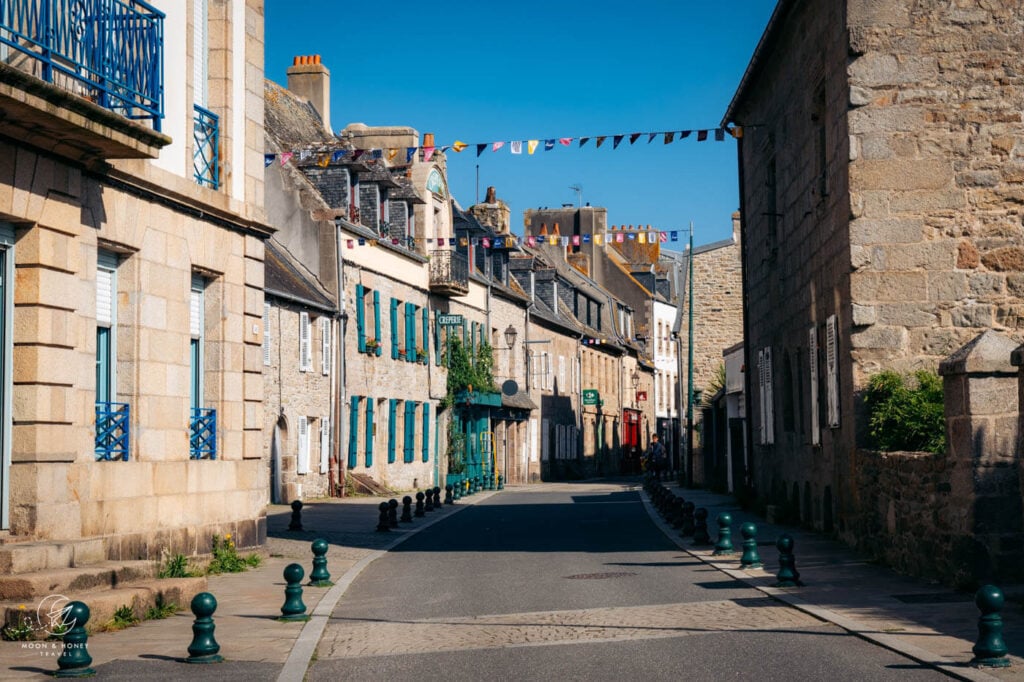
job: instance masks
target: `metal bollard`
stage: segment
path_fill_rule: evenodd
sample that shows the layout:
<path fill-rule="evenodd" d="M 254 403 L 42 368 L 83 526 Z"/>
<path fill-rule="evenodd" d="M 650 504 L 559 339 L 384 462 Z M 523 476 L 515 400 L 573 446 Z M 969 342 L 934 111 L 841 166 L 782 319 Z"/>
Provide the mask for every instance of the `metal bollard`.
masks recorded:
<path fill-rule="evenodd" d="M 411 508 L 412 498 L 407 495 L 403 497 L 403 510 L 400 519 L 401 522 L 411 522 L 413 521 Z"/>
<path fill-rule="evenodd" d="M 378 523 L 376 529 L 377 532 L 390 532 L 390 524 L 388 518 L 388 514 L 389 506 L 387 502 L 381 502 L 378 506 L 379 514 Z"/>
<path fill-rule="evenodd" d="M 693 546 L 704 546 L 712 543 L 707 528 L 707 519 L 708 513 L 705 508 L 697 508 L 694 513 L 695 524 L 693 536 Z"/>
<path fill-rule="evenodd" d="M 425 516 L 424 501 L 424 495 L 421 491 L 416 493 L 416 509 L 414 515 L 417 517 L 421 517 Z"/>
<path fill-rule="evenodd" d="M 80 601 L 72 601 L 64 609 L 61 614 L 62 622 L 72 626 L 62 637 L 62 652 L 57 661 L 58 669 L 54 674 L 55 677 L 83 677 L 96 675 L 95 670 L 89 667 L 92 663 L 92 659 L 87 650 L 88 635 L 85 627 L 90 617 L 90 611 L 87 605 Z"/>
<path fill-rule="evenodd" d="M 979 637 L 972 649 L 974 656 L 970 664 L 977 667 L 1010 667 L 1010 661 L 1007 655 L 1008 649 L 1003 639 L 1003 625 L 1001 613 L 1004 603 L 1004 596 L 1000 588 L 993 585 L 984 585 L 976 593 L 975 602 L 981 613 L 978 622 Z"/>
<path fill-rule="evenodd" d="M 331 577 L 327 569 L 327 565 L 328 561 L 326 557 L 329 546 L 325 540 L 321 539 L 316 539 L 311 545 L 311 550 L 314 556 L 312 562 L 313 568 L 310 574 L 310 585 L 317 587 L 328 587 L 334 584 L 330 579 Z"/>
<path fill-rule="evenodd" d="M 777 576 L 777 582 L 773 585 L 776 587 L 793 587 L 802 586 L 803 584 L 799 579 L 800 575 L 796 568 L 795 561 L 795 556 L 793 552 L 794 544 L 793 538 L 788 534 L 783 534 L 778 540 L 776 544 L 779 554 L 779 570 Z"/>
<path fill-rule="evenodd" d="M 299 500 L 295 500 L 290 504 L 292 511 L 290 521 L 288 528 L 289 531 L 303 531 L 301 512 L 304 504 Z"/>
<path fill-rule="evenodd" d="M 731 539 L 731 525 L 732 519 L 731 514 L 722 511 L 717 518 L 717 523 L 719 528 L 718 535 L 718 540 L 712 555 L 715 556 L 730 555 L 734 553 L 734 548 Z"/>
<path fill-rule="evenodd" d="M 192 627 L 193 637 L 188 649 L 189 656 L 184 660 L 188 663 L 199 664 L 217 663 L 224 660 L 219 654 L 220 645 L 216 641 L 214 636 L 215 626 L 213 619 L 213 615 L 217 607 L 215 596 L 208 592 L 201 592 L 191 600 L 190 608 L 195 617 Z"/>
<path fill-rule="evenodd" d="M 281 608 L 282 616 L 277 620 L 287 622 L 310 620 L 305 614 L 306 607 L 302 600 L 303 589 L 302 582 L 304 575 L 304 570 L 301 565 L 295 563 L 287 565 L 283 572 L 283 576 L 286 582 L 285 593 L 285 601 Z"/>
<path fill-rule="evenodd" d="M 453 486 L 449 484 L 445 486 L 445 494 L 444 503 L 448 505 L 454 504 L 453 493 Z"/>
<path fill-rule="evenodd" d="M 398 504 L 397 500 L 392 498 L 388 502 L 388 523 L 390 528 L 397 528 L 399 524 L 397 512 Z"/>
<path fill-rule="evenodd" d="M 743 552 L 741 556 L 740 565 L 740 569 L 746 569 L 761 568 L 763 564 L 760 558 L 757 547 L 757 528 L 755 524 L 751 522 L 747 522 L 741 525 L 741 534 L 743 538 Z"/>

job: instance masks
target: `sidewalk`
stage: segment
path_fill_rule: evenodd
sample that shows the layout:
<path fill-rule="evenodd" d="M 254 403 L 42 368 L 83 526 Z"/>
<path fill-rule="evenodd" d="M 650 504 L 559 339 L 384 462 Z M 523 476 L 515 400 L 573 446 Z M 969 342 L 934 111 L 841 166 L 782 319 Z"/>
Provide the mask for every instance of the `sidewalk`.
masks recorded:
<path fill-rule="evenodd" d="M 977 624 L 980 613 L 974 603 L 973 595 L 958 593 L 941 585 L 899 575 L 891 570 L 865 561 L 843 544 L 812 531 L 768 523 L 758 516 L 740 509 L 734 498 L 701 490 L 684 489 L 673 483 L 664 483 L 673 493 L 708 510 L 708 528 L 713 544 L 718 538 L 717 516 L 724 511 L 730 513 L 734 556 L 712 556 L 713 546 L 694 547 L 691 538 L 681 538 L 679 531 L 666 523 L 644 493 L 644 502 L 658 526 L 680 547 L 701 560 L 775 598 L 848 631 L 962 680 L 1024 680 L 1024 659 L 1011 655 L 1012 667 L 999 669 L 978 669 L 968 666 L 978 634 Z M 796 566 L 804 585 L 797 588 L 773 588 L 779 564 L 775 542 L 783 532 L 793 537 Z M 1024 653 L 1024 615 L 1020 604 L 1007 602 L 1003 611 L 1004 639 L 1011 653 Z M 750 521 L 756 524 L 759 553 L 764 569 L 739 570 L 742 547 L 741 524 Z"/>
<path fill-rule="evenodd" d="M 291 509 L 278 505 L 268 511 L 268 538 L 262 567 L 243 573 L 210 577 L 208 590 L 218 599 L 215 636 L 226 662 L 212 666 L 192 666 L 179 663 L 187 655 L 193 617 L 188 607 L 166 620 L 148 621 L 123 631 L 89 636 L 88 649 L 100 679 L 119 680 L 159 679 L 163 682 L 199 679 L 236 680 L 301 680 L 332 609 L 350 583 L 370 562 L 409 535 L 497 493 L 481 492 L 387 533 L 376 533 L 379 498 L 353 498 L 312 502 L 303 509 L 303 532 L 287 531 Z M 725 510 L 731 514 L 735 556 L 711 557 L 712 547 L 696 548 L 660 518 L 645 494 L 641 495 L 653 520 L 679 547 L 730 576 L 814 616 L 963 680 L 1024 680 L 1024 660 L 1013 655 L 1011 668 L 979 670 L 969 667 L 979 614 L 971 597 L 934 584 L 907 578 L 862 560 L 842 544 L 809 531 L 767 523 L 739 509 L 732 498 L 699 490 L 684 490 L 672 485 L 671 490 L 709 511 L 709 531 L 713 541 L 717 538 L 716 517 Z M 308 581 L 312 556 L 309 544 L 318 537 L 329 541 L 328 567 L 336 586 L 329 588 L 304 587 L 303 599 L 312 618 L 308 623 L 277 623 L 284 597 L 282 571 L 289 562 L 303 564 Z M 0 679 L 42 679 L 57 668 L 60 644 L 37 641 L 31 649 L 18 642 L 0 642 Z M 795 539 L 796 566 L 805 585 L 798 588 L 772 588 L 779 563 L 774 541 L 785 531 Z M 742 542 L 739 527 L 746 520 L 758 524 L 758 548 L 765 570 L 738 570 Z M 1007 604 L 1003 611 L 1004 637 L 1012 653 L 1024 653 L 1024 614 L 1019 604 Z M 640 490 L 639 484 L 626 480 L 624 487 Z"/>

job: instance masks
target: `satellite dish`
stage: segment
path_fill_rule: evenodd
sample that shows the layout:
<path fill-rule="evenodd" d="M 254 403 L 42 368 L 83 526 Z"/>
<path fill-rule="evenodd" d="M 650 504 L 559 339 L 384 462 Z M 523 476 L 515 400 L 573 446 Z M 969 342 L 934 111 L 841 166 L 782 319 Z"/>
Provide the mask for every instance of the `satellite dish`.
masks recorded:
<path fill-rule="evenodd" d="M 509 396 L 512 396 L 519 392 L 519 388 L 517 382 L 514 380 L 510 379 L 503 382 L 501 387 L 502 393 Z"/>

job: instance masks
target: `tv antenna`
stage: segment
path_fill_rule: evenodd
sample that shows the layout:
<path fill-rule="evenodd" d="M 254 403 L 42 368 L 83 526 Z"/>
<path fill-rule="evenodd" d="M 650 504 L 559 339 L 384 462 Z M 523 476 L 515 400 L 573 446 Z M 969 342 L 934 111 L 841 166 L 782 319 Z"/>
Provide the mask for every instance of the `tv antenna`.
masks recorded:
<path fill-rule="evenodd" d="M 582 186 L 579 184 L 575 184 L 568 187 L 572 190 L 577 193 L 577 200 L 578 208 L 582 206 Z"/>

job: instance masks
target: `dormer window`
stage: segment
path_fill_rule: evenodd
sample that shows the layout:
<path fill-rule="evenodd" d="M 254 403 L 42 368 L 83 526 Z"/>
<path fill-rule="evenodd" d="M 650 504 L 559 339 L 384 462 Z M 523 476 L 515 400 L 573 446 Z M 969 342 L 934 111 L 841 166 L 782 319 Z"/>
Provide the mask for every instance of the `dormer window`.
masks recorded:
<path fill-rule="evenodd" d="M 374 183 L 361 183 L 357 185 L 358 208 L 359 222 L 363 225 L 375 231 L 380 232 L 381 228 L 380 201 L 380 193 L 379 186 Z"/>

